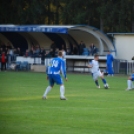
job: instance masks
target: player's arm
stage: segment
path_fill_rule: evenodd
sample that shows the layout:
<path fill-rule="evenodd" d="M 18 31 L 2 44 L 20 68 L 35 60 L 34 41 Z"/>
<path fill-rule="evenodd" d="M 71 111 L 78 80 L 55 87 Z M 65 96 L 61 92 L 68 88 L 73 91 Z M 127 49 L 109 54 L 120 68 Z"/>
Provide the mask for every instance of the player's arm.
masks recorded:
<path fill-rule="evenodd" d="M 87 67 L 92 68 L 94 66 L 92 65 L 87 65 Z"/>
<path fill-rule="evenodd" d="M 65 61 L 62 61 L 61 64 L 61 71 L 63 76 L 66 80 L 67 81 L 68 80 L 66 74 L 66 72 Z"/>
<path fill-rule="evenodd" d="M 88 68 L 92 68 L 93 66 L 92 62 L 90 62 L 87 66 Z"/>
<path fill-rule="evenodd" d="M 48 74 L 48 65 L 46 68 L 46 75 L 47 73 L 46 79 L 48 80 L 49 79 Z"/>
<path fill-rule="evenodd" d="M 112 55 L 112 61 L 114 61 L 114 57 Z"/>

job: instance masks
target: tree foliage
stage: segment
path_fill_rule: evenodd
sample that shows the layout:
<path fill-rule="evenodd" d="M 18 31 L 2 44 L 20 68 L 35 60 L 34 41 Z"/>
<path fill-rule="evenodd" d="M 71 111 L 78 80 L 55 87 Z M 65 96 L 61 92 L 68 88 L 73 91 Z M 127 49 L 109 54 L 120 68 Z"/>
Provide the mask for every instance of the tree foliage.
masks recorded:
<path fill-rule="evenodd" d="M 22 24 L 20 25 L 29 24 L 81 24 L 90 25 L 99 28 L 105 32 L 131 32 L 132 30 L 132 23 L 134 26 L 134 16 L 133 12 L 134 8 L 134 1 L 132 0 L 89 0 L 85 1 L 81 0 L 2 0 L 0 6 L 0 24 Z"/>

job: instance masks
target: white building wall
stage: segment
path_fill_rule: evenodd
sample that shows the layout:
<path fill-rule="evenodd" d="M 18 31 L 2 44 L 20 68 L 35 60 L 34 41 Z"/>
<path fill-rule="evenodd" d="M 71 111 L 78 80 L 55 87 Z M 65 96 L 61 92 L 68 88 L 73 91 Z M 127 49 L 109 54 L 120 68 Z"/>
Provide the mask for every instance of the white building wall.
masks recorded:
<path fill-rule="evenodd" d="M 134 35 L 126 34 L 128 35 L 124 34 L 125 35 L 122 34 L 120 35 L 114 35 L 115 40 L 115 44 L 117 52 L 116 58 L 120 59 L 131 60 L 134 55 Z"/>

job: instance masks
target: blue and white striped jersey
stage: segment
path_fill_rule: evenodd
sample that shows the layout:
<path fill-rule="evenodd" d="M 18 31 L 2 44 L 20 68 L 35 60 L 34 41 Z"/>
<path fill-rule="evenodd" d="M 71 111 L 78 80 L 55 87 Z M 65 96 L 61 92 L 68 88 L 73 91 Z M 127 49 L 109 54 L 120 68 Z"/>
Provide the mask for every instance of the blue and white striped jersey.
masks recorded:
<path fill-rule="evenodd" d="M 66 71 L 65 62 L 62 58 L 58 57 L 53 59 L 52 59 L 49 66 L 47 68 L 46 73 L 49 74 L 60 74 L 60 71 L 65 78 L 66 78 Z"/>

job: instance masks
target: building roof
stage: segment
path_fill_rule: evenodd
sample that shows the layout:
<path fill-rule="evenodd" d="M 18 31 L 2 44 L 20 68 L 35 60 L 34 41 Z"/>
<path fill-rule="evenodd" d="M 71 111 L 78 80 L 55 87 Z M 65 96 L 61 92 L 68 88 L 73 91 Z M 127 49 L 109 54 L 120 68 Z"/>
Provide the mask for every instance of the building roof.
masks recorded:
<path fill-rule="evenodd" d="M 107 33 L 107 35 L 134 35 L 134 33 Z"/>

